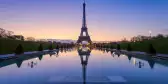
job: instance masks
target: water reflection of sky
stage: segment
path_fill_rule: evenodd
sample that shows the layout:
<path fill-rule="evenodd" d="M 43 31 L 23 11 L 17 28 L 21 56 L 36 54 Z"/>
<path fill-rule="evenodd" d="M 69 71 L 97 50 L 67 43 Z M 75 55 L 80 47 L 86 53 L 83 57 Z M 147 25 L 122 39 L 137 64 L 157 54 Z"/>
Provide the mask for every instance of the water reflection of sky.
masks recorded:
<path fill-rule="evenodd" d="M 77 51 L 75 49 L 75 51 L 59 53 L 59 55 L 53 55 L 51 56 L 47 54 L 42 56 L 41 61 L 39 58 L 41 57 L 38 57 L 24 61 L 21 64 L 19 69 L 16 63 L 6 66 L 0 68 L 0 78 L 2 83 L 5 84 L 21 84 L 25 83 L 28 84 L 32 83 L 34 84 L 47 82 L 50 78 L 57 76 L 78 76 L 82 77 L 82 66 L 80 58 Z M 130 59 L 127 55 L 123 55 L 121 54 L 120 56 L 116 55 L 111 55 L 111 53 L 110 52 L 106 53 L 108 52 L 103 53 L 103 51 L 93 50 L 92 50 L 88 60 L 87 69 L 86 67 L 87 76 L 120 76 L 124 77 L 127 81 L 136 82 L 145 82 L 150 81 L 153 83 L 159 84 L 158 81 L 161 83 L 168 82 L 166 79 L 168 76 L 165 74 L 168 74 L 168 63 L 159 61 L 155 62 L 153 67 L 149 66 L 154 62 L 150 63 L 148 62 L 150 61 L 144 61 L 146 60 L 133 57 L 130 57 Z M 3 61 L 0 63 L 2 66 L 2 63 L 7 63 L 14 60 L 11 60 L 7 62 Z M 165 63 L 164 65 L 161 63 Z"/>

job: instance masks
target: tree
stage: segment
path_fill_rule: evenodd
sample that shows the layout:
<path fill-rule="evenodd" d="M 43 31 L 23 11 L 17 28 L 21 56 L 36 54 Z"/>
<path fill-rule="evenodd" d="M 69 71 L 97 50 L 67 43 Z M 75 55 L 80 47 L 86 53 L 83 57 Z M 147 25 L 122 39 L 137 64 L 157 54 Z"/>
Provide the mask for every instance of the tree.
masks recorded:
<path fill-rule="evenodd" d="M 147 40 L 151 37 L 147 36 L 144 36 L 138 35 L 139 36 L 135 36 L 131 38 L 131 42 L 134 42 Z"/>
<path fill-rule="evenodd" d="M 0 37 L 5 37 L 6 36 L 6 32 L 5 34 L 6 30 L 2 28 L 0 28 Z"/>
<path fill-rule="evenodd" d="M 164 36 L 167 38 L 168 38 L 168 35 Z"/>
<path fill-rule="evenodd" d="M 120 41 L 123 42 L 127 42 L 129 41 L 125 38 L 124 38 Z"/>
<path fill-rule="evenodd" d="M 20 44 L 19 44 L 16 49 L 15 52 L 15 54 L 20 54 L 24 53 L 23 46 Z"/>
<path fill-rule="evenodd" d="M 6 35 L 9 36 L 11 36 L 15 33 L 12 31 L 7 31 Z"/>
<path fill-rule="evenodd" d="M 159 39 L 161 38 L 164 38 L 164 35 L 163 34 L 159 34 L 155 37 Z"/>

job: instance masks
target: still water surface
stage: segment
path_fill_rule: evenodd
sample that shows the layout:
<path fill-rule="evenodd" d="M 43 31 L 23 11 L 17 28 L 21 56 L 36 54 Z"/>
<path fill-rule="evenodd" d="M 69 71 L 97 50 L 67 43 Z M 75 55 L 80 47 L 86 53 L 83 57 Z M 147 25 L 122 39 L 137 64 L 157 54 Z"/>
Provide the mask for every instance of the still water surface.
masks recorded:
<path fill-rule="evenodd" d="M 52 53 L 39 56 L 33 56 L 15 59 L 6 60 L 0 61 L 0 84 L 62 84 L 77 83 L 81 84 L 89 82 L 89 84 L 95 83 L 106 84 L 150 84 L 168 84 L 168 61 L 166 60 L 162 60 L 149 58 L 145 56 L 131 56 L 122 54 L 118 54 L 115 52 L 94 49 L 92 50 L 81 50 L 73 49 L 67 50 L 67 49 L 61 52 Z"/>

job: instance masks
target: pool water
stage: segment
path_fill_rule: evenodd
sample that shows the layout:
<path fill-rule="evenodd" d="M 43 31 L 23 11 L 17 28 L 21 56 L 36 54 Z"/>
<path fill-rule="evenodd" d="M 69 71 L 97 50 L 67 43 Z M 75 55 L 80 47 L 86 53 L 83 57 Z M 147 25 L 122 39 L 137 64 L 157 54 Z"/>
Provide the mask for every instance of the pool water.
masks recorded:
<path fill-rule="evenodd" d="M 67 49 L 61 50 L 58 52 L 49 52 L 48 54 L 36 56 L 22 57 L 15 59 L 5 60 L 1 60 L 0 63 L 0 84 L 71 84 L 125 84 L 168 84 L 168 60 L 163 60 L 151 58 L 148 56 L 137 56 L 127 55 L 116 52 L 109 51 L 102 49 L 90 49 L 84 48 L 86 49 Z"/>

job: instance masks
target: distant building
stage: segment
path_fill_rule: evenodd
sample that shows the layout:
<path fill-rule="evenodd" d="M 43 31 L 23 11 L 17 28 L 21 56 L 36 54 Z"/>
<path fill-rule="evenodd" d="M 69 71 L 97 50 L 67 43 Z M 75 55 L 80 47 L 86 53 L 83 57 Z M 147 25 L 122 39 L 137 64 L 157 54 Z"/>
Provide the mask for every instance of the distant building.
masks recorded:
<path fill-rule="evenodd" d="M 134 37 L 131 38 L 131 42 L 135 42 L 140 41 L 149 40 L 151 38 L 148 36 L 139 36 L 141 35 Z"/>
<path fill-rule="evenodd" d="M 24 40 L 24 36 L 20 35 L 13 35 L 12 37 L 16 40 Z"/>
<path fill-rule="evenodd" d="M 35 41 L 39 41 L 50 42 L 63 43 L 76 43 L 76 41 L 74 40 L 70 40 L 66 39 L 68 40 L 55 39 L 39 39 Z"/>

